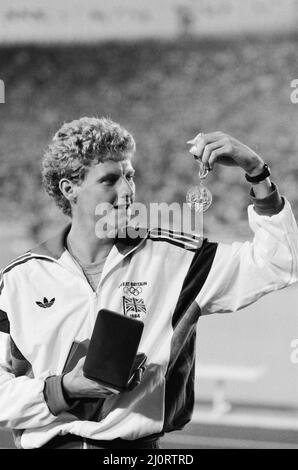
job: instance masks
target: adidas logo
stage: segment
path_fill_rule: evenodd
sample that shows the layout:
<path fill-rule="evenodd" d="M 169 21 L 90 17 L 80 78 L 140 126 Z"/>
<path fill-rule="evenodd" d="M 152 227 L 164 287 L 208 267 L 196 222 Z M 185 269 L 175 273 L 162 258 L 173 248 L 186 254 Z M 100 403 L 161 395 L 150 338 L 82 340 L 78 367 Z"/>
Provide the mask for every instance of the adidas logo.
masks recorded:
<path fill-rule="evenodd" d="M 37 301 L 36 303 L 39 307 L 44 308 L 48 308 L 52 307 L 55 302 L 55 298 L 54 298 L 50 301 L 45 297 L 44 296 L 43 302 L 41 302 Z"/>

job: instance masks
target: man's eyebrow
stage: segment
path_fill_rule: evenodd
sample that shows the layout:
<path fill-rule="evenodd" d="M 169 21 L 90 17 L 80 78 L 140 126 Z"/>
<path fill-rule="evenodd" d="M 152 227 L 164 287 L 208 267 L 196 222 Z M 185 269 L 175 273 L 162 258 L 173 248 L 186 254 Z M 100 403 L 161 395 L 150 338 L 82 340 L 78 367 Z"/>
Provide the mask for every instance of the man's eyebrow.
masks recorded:
<path fill-rule="evenodd" d="M 98 178 L 99 183 L 100 181 L 104 181 L 106 179 L 115 178 L 119 178 L 120 176 L 120 172 L 109 172 L 111 173 L 107 173 Z"/>

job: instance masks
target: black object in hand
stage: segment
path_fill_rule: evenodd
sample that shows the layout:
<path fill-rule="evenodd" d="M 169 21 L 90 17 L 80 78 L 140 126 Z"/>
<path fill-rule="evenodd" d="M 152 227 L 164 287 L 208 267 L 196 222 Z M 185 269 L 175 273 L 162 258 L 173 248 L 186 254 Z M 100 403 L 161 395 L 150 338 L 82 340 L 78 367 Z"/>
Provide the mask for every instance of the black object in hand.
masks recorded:
<path fill-rule="evenodd" d="M 98 314 L 88 349 L 83 369 L 85 376 L 100 383 L 108 388 L 123 391 L 127 388 L 137 368 L 142 367 L 146 360 L 146 356 L 142 354 L 137 355 L 137 352 L 141 338 L 144 326 L 143 322 L 119 314 L 110 310 L 102 309 Z"/>

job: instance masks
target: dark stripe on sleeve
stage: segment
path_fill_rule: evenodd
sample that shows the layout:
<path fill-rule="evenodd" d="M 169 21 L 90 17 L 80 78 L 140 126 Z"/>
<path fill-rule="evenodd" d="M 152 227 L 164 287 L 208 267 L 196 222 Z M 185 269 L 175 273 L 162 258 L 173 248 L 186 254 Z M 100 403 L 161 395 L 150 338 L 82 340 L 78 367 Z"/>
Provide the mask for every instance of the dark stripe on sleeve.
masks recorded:
<path fill-rule="evenodd" d="M 196 251 L 189 269 L 184 281 L 183 286 L 172 319 L 173 333 L 169 363 L 166 375 L 165 400 L 165 413 L 163 431 L 168 432 L 182 428 L 191 418 L 194 406 L 195 351 L 196 347 L 196 327 L 200 314 L 200 308 L 195 301 L 194 301 L 204 284 L 209 273 L 215 256 L 218 244 L 216 243 L 211 243 L 204 239 L 202 247 Z"/>
<path fill-rule="evenodd" d="M 206 280 L 209 273 L 217 250 L 218 244 L 209 242 L 207 239 L 204 239 L 203 244 L 196 252 L 183 284 L 182 288 L 175 311 L 173 315 L 172 324 L 174 329 L 177 323 L 198 295 Z"/>
<path fill-rule="evenodd" d="M 150 235 L 155 236 L 161 236 L 163 235 L 168 237 L 177 239 L 181 241 L 183 241 L 183 240 L 192 242 L 195 241 L 200 241 L 202 237 L 200 236 L 187 233 L 183 232 L 179 232 L 168 229 L 164 229 L 160 227 L 150 230 L 149 237 Z"/>
<path fill-rule="evenodd" d="M 191 243 L 191 241 L 189 241 L 185 242 L 185 244 L 174 239 L 164 237 L 160 236 L 153 237 L 153 236 L 149 238 L 154 242 L 166 242 L 168 243 L 184 249 L 188 251 L 196 252 L 196 248 L 194 246 L 193 248 L 189 246 Z M 189 243 L 189 245 L 186 244 Z"/>
<path fill-rule="evenodd" d="M 10 332 L 10 325 L 6 312 L 0 310 L 0 331 L 1 333 L 5 333 L 9 334 Z"/>
<path fill-rule="evenodd" d="M 0 281 L 0 294 L 1 296 L 4 286 L 4 275 L 8 273 L 13 269 L 18 266 L 27 262 L 33 259 L 38 259 L 47 261 L 52 262 L 54 262 L 55 261 L 50 258 L 49 258 L 41 256 L 33 256 L 35 255 L 29 256 L 25 255 L 27 256 L 23 259 L 17 260 L 9 265 L 8 266 L 8 267 L 3 270 L 1 274 Z"/>

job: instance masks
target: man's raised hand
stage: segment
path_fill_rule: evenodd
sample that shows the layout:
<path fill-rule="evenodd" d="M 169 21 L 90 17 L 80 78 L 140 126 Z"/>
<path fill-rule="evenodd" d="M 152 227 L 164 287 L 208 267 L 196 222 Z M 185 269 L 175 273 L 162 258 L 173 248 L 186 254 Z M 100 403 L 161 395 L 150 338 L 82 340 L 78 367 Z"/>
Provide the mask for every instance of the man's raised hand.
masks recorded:
<path fill-rule="evenodd" d="M 252 176 L 256 175 L 262 172 L 264 162 L 261 157 L 250 148 L 236 139 L 222 132 L 214 132 L 210 133 L 199 133 L 193 140 L 186 142 L 191 145 L 190 152 L 198 157 L 206 167 L 212 170 L 215 164 L 219 164 L 227 166 L 239 166 L 247 173 Z"/>

